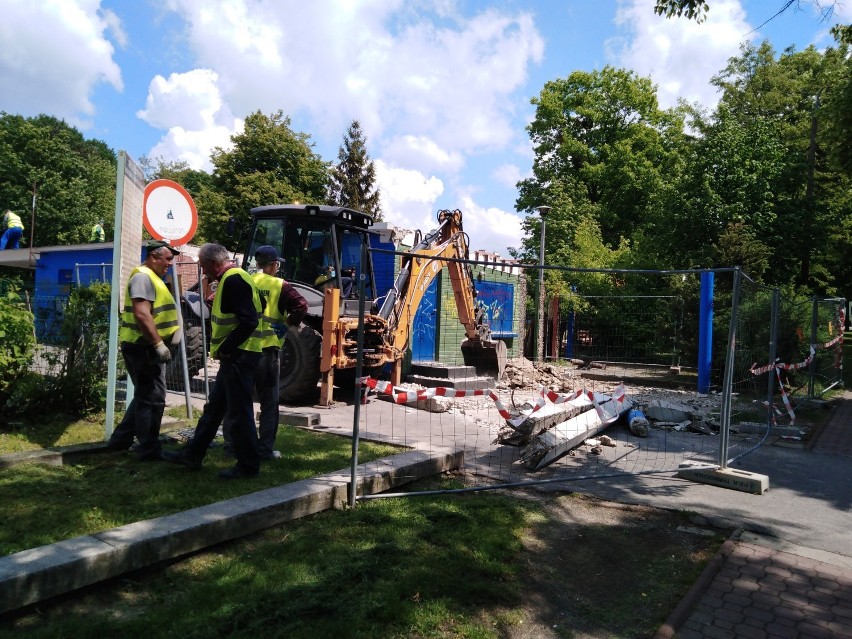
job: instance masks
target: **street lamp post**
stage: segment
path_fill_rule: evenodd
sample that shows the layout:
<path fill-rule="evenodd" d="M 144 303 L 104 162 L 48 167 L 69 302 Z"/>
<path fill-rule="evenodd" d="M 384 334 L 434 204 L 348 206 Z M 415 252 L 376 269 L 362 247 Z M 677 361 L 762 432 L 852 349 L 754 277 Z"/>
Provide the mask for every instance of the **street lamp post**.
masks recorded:
<path fill-rule="evenodd" d="M 540 214 L 541 223 L 539 264 L 538 283 L 536 293 L 536 305 L 537 319 L 535 327 L 535 361 L 544 361 L 544 296 L 543 292 L 544 278 L 545 242 L 545 236 L 546 216 L 552 208 L 548 206 L 540 206 L 536 208 Z"/>

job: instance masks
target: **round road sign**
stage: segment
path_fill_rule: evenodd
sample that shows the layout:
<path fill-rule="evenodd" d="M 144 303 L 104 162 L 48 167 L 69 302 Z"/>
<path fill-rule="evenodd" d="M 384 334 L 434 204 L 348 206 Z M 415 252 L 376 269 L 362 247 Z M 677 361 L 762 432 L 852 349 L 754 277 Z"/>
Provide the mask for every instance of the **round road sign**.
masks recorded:
<path fill-rule="evenodd" d="M 143 209 L 143 224 L 154 239 L 168 239 L 173 246 L 180 246 L 189 242 L 194 235 L 197 227 L 197 210 L 191 197 L 181 185 L 173 181 L 164 179 L 158 179 L 148 184 L 144 190 Z"/>

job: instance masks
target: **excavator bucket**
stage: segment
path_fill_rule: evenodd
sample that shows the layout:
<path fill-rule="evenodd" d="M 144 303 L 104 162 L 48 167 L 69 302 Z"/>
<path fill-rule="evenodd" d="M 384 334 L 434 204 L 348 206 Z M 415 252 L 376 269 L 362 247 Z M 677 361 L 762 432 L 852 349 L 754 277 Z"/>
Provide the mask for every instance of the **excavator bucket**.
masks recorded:
<path fill-rule="evenodd" d="M 507 357 L 507 348 L 505 342 L 498 340 L 478 340 L 466 339 L 461 344 L 461 348 L 465 365 L 474 367 L 479 375 L 492 377 L 496 381 L 500 380 L 506 367 Z"/>

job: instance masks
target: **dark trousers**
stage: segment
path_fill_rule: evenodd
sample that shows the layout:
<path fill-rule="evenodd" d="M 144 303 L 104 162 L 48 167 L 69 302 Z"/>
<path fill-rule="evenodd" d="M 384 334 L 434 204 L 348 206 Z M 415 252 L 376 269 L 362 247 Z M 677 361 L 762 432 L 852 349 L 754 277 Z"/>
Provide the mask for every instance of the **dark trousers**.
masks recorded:
<path fill-rule="evenodd" d="M 134 435 L 138 442 L 136 453 L 140 459 L 155 458 L 159 457 L 161 450 L 159 437 L 162 417 L 165 407 L 166 390 L 165 379 L 165 365 L 159 362 L 153 347 L 143 344 L 121 343 L 121 351 L 129 375 L 134 387 L 134 395 L 123 418 L 110 437 L 109 446 L 116 448 L 128 448 L 133 444 Z"/>
<path fill-rule="evenodd" d="M 276 348 L 269 348 L 264 351 L 256 373 L 254 387 L 260 404 L 259 431 L 259 454 L 262 459 L 271 457 L 274 449 L 279 423 L 279 408 L 280 350 Z"/>
<path fill-rule="evenodd" d="M 253 412 L 252 389 L 261 354 L 238 349 L 230 356 L 220 360 L 220 366 L 210 396 L 196 427 L 193 437 L 182 452 L 186 458 L 195 461 L 202 461 L 223 420 L 229 424 L 232 443 L 239 470 L 250 475 L 259 473 L 258 441 Z"/>
<path fill-rule="evenodd" d="M 264 350 L 257 368 L 254 380 L 254 391 L 260 405 L 260 416 L 258 422 L 258 450 L 261 459 L 268 459 L 272 456 L 276 440 L 279 422 L 279 407 L 280 349 L 271 347 Z M 233 450 L 231 431 L 231 426 L 226 418 L 223 427 L 223 434 L 225 450 L 229 452 Z"/>

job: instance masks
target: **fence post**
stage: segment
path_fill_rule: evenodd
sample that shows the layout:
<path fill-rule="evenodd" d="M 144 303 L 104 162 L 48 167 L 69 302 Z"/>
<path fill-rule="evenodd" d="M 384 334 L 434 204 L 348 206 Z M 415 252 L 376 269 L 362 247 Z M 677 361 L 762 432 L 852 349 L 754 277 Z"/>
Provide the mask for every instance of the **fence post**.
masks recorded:
<path fill-rule="evenodd" d="M 774 287 L 772 295 L 770 323 L 769 358 L 769 363 L 774 364 L 777 358 L 777 343 L 778 327 L 780 308 L 780 290 Z M 769 370 L 768 378 L 767 399 L 767 429 L 770 429 L 772 424 L 773 404 L 774 390 L 776 375 L 775 368 Z"/>
<path fill-rule="evenodd" d="M 818 302 L 817 297 L 812 297 L 812 308 L 811 327 L 809 345 L 809 352 L 817 344 Z M 807 397 L 810 399 L 815 397 L 815 378 L 817 367 L 817 359 L 815 354 L 811 359 L 808 369 L 808 374 Z"/>
<path fill-rule="evenodd" d="M 360 409 L 365 388 L 360 384 L 363 373 L 364 322 L 365 318 L 365 287 L 368 259 L 366 242 L 361 244 L 361 262 L 359 271 L 358 294 L 359 305 L 358 303 L 359 319 L 357 334 L 357 354 L 355 374 L 356 380 L 355 404 L 353 412 L 353 430 L 350 481 L 348 495 L 348 504 L 350 508 L 354 508 L 356 500 L 359 434 Z"/>
<path fill-rule="evenodd" d="M 731 405 L 737 332 L 737 328 L 742 274 L 740 268 L 736 267 L 733 272 L 731 315 L 724 374 L 721 412 L 719 464 L 721 470 L 727 468 L 728 462 L 728 450 L 730 429 Z"/>
<path fill-rule="evenodd" d="M 698 393 L 708 393 L 710 388 L 712 357 L 713 321 L 714 273 L 710 271 L 702 271 L 700 275 L 699 328 L 698 377 Z"/>

